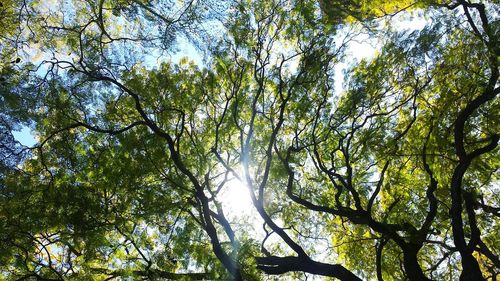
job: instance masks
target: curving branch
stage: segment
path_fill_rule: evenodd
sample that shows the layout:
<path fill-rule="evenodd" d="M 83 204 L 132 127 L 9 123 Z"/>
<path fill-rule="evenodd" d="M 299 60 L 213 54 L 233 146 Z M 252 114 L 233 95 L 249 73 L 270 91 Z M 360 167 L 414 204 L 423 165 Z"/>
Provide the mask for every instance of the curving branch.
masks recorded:
<path fill-rule="evenodd" d="M 284 257 L 271 256 L 267 257 L 257 257 L 257 268 L 268 274 L 275 275 L 294 271 L 298 271 L 325 276 L 337 278 L 343 281 L 361 281 L 361 279 L 341 265 L 335 264 L 334 265 L 317 262 L 305 257 Z"/>

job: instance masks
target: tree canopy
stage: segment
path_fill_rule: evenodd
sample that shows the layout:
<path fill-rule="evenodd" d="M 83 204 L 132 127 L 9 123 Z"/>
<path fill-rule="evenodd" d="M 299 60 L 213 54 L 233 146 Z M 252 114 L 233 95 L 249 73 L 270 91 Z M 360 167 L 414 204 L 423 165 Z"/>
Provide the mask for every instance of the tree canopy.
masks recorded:
<path fill-rule="evenodd" d="M 499 177 L 499 121 L 500 5 L 499 1 L 431 0 L 414 1 L 255 0 L 203 1 L 185 0 L 9 0 L 0 4 L 0 280 L 243 280 L 496 280 L 500 272 Z M 29 129 L 35 142 L 29 145 L 15 134 Z M 359 54 L 368 47 L 374 54 Z"/>

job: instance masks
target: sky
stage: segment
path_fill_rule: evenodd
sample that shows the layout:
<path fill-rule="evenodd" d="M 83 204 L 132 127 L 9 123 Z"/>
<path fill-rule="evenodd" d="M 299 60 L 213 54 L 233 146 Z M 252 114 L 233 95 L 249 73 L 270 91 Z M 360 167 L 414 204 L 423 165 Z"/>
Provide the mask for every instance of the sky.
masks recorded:
<path fill-rule="evenodd" d="M 34 137 L 31 132 L 31 131 L 28 127 L 24 127 L 19 131 L 13 131 L 12 133 L 15 139 L 25 146 L 31 147 L 37 143 L 36 139 Z"/>

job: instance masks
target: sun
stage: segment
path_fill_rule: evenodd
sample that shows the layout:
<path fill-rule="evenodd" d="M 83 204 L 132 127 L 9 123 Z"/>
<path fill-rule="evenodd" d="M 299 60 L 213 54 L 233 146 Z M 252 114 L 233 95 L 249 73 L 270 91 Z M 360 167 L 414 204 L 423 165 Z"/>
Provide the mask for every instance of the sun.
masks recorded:
<path fill-rule="evenodd" d="M 250 196 L 249 190 L 246 184 L 236 178 L 234 178 L 229 180 L 225 183 L 223 188 L 218 196 L 226 215 L 232 218 L 239 218 L 250 215 L 251 211 L 253 207 L 252 202 Z"/>

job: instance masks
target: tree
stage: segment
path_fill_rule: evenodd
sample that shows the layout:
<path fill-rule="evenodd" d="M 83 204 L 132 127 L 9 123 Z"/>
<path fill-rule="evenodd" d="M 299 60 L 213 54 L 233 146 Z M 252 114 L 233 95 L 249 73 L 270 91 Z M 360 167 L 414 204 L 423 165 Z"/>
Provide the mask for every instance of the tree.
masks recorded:
<path fill-rule="evenodd" d="M 344 280 L 496 280 L 498 269 L 498 153 L 499 33 L 498 3 L 423 1 L 415 3 L 387 1 L 367 2 L 241 1 L 216 2 L 176 1 L 99 1 L 62 1 L 49 7 L 41 1 L 22 2 L 28 34 L 20 34 L 26 44 L 17 52 L 25 54 L 20 65 L 3 69 L 2 76 L 8 83 L 2 84 L 2 125 L 2 157 L 0 209 L 0 267 L 5 279 L 61 280 L 70 279 L 175 279 L 258 280 L 271 276 L 303 279 L 304 275 Z M 246 186 L 253 210 L 250 217 L 234 216 L 223 195 L 239 181 Z M 379 38 L 380 50 L 372 58 L 350 62 L 349 45 L 362 34 Z M 39 141 L 34 147 L 22 147 L 12 136 L 13 126 L 29 126 Z M 406 16 L 416 16 L 425 11 L 428 22 L 424 28 L 409 31 L 392 28 Z M 166 60 L 166 55 L 190 44 L 195 46 L 204 59 Z M 337 89 L 336 67 L 342 62 L 349 63 L 343 89 Z"/>

